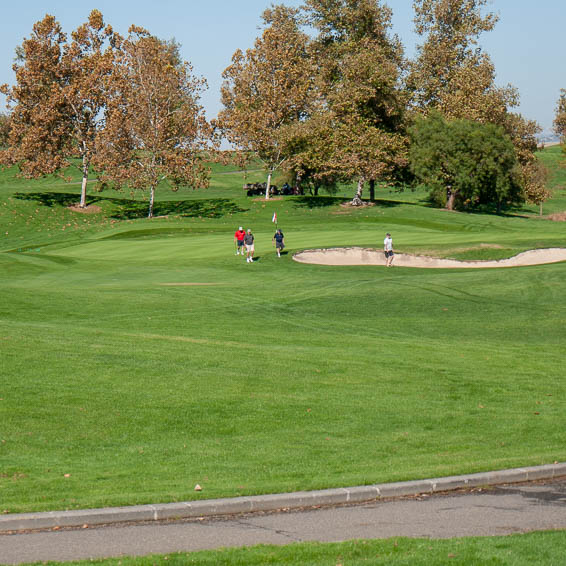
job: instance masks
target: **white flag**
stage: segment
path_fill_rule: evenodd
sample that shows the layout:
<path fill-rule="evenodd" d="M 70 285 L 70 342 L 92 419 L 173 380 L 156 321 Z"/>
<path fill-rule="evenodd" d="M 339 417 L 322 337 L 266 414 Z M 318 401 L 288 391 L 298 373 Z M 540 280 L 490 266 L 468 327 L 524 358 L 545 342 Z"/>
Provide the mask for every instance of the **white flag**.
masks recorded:
<path fill-rule="evenodd" d="M 272 221 L 273 223 L 277 223 L 277 216 L 275 212 L 274 211 Z"/>

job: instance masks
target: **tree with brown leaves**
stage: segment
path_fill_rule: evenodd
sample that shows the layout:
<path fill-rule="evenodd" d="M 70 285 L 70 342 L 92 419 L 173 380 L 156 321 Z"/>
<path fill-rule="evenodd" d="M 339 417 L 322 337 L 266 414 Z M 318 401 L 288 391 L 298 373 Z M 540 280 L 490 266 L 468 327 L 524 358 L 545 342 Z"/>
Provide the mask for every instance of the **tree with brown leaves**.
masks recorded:
<path fill-rule="evenodd" d="M 34 26 L 32 35 L 17 50 L 18 57 L 14 67 L 16 75 L 16 85 L 12 88 L 2 87 L 13 107 L 8 161 L 18 165 L 23 176 L 31 178 L 63 171 L 73 163 L 71 157 L 79 157 L 82 176 L 80 207 L 86 206 L 86 191 L 90 165 L 93 159 L 97 138 L 104 126 L 105 94 L 103 88 L 104 78 L 112 72 L 116 44 L 119 40 L 110 26 L 106 26 L 99 11 L 93 9 L 87 22 L 72 33 L 70 42 L 53 16 L 48 15 Z"/>
<path fill-rule="evenodd" d="M 402 47 L 397 37 L 391 35 L 391 10 L 377 0 L 306 0 L 304 8 L 309 22 L 318 32 L 311 49 L 319 68 L 316 79 L 318 107 L 303 127 L 308 140 L 297 160 L 306 169 L 313 169 L 319 178 L 336 178 L 346 181 L 357 180 L 357 190 L 352 204 L 360 205 L 364 182 L 390 179 L 401 169 L 407 166 L 408 139 L 404 131 L 404 111 L 406 102 L 400 80 L 404 62 Z"/>
<path fill-rule="evenodd" d="M 566 89 L 561 89 L 561 93 L 557 105 L 555 117 L 554 122 L 554 130 L 561 138 L 562 144 L 566 143 Z"/>
<path fill-rule="evenodd" d="M 66 36 L 53 16 L 47 16 L 34 25 L 31 37 L 23 41 L 16 51 L 17 57 L 13 67 L 16 77 L 16 85 L 10 89 L 7 85 L 2 85 L 2 92 L 6 94 L 9 106 L 13 106 L 10 137 L 11 151 L 4 155 L 8 161 L 19 165 L 22 176 L 30 178 L 55 172 L 67 166 L 67 124 L 63 118 L 66 114 L 66 107 L 63 90 L 67 77 L 63 69 L 62 59 Z"/>
<path fill-rule="evenodd" d="M 224 108 L 219 115 L 219 122 L 226 138 L 240 151 L 240 156 L 255 155 L 262 161 L 268 174 L 267 179 L 266 199 L 269 196 L 272 174 L 287 162 L 291 155 L 290 147 L 293 139 L 294 127 L 307 115 L 312 96 L 313 63 L 307 51 L 308 37 L 300 28 L 297 10 L 280 5 L 265 11 L 263 17 L 265 28 L 260 38 L 256 39 L 254 47 L 244 52 L 237 50 L 232 57 L 232 63 L 223 73 L 222 101 Z"/>
<path fill-rule="evenodd" d="M 206 149 L 213 134 L 199 103 L 200 95 L 206 84 L 204 80 L 193 76 L 191 64 L 182 60 L 177 43 L 163 41 L 153 36 L 145 29 L 132 26 L 127 37 L 122 43 L 114 71 L 106 82 L 108 96 L 104 131 L 97 141 L 95 165 L 103 171 L 101 180 L 113 182 L 118 187 L 125 185 L 133 189 L 149 190 L 149 207 L 148 216 L 152 218 L 156 189 L 160 183 L 168 181 L 173 191 L 184 185 L 196 188 L 209 186 L 209 171 L 204 162 Z"/>
<path fill-rule="evenodd" d="M 9 137 L 11 125 L 11 115 L 4 113 L 0 113 L 0 148 L 6 148 L 9 143 Z"/>
<path fill-rule="evenodd" d="M 478 46 L 478 39 L 481 34 L 492 30 L 497 22 L 497 16 L 491 13 L 481 14 L 489 0 L 415 0 L 413 5 L 415 12 L 415 32 L 426 40 L 417 48 L 417 57 L 411 64 L 407 83 L 412 95 L 412 103 L 419 111 L 438 110 L 449 119 L 465 118 L 483 122 L 494 122 L 494 113 L 505 112 L 508 105 L 516 103 L 516 90 L 511 88 L 499 89 L 494 85 L 494 69 L 489 58 Z"/>
<path fill-rule="evenodd" d="M 104 89 L 105 79 L 112 74 L 116 55 L 121 39 L 109 26 L 105 26 L 102 15 L 98 10 L 93 10 L 87 22 L 72 33 L 72 42 L 66 47 L 63 57 L 63 64 L 70 79 L 63 92 L 66 101 L 70 109 L 68 113 L 68 124 L 70 132 L 71 146 L 79 156 L 81 161 L 82 183 L 80 207 L 86 206 L 86 194 L 89 171 L 96 149 L 97 139 L 105 127 L 106 93 Z"/>

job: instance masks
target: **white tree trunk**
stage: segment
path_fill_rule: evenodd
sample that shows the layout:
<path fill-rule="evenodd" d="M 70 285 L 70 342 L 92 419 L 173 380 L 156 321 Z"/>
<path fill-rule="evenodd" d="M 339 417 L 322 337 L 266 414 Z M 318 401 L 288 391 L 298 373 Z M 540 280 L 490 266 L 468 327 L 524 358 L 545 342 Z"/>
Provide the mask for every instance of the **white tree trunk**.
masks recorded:
<path fill-rule="evenodd" d="M 351 203 L 354 206 L 361 206 L 363 205 L 363 201 L 361 199 L 363 191 L 364 182 L 364 178 L 359 178 L 356 193 Z"/>
<path fill-rule="evenodd" d="M 82 174 L 82 184 L 81 189 L 80 208 L 85 208 L 86 204 L 86 195 L 88 178 L 88 174 L 89 166 L 88 161 L 86 155 L 83 155 Z"/>
<path fill-rule="evenodd" d="M 267 179 L 266 193 L 265 198 L 267 201 L 270 197 L 270 189 L 271 185 L 272 171 L 269 171 Z"/>
<path fill-rule="evenodd" d="M 150 196 L 148 218 L 152 218 L 153 216 L 154 199 L 155 195 L 155 187 L 153 186 L 151 187 Z"/>

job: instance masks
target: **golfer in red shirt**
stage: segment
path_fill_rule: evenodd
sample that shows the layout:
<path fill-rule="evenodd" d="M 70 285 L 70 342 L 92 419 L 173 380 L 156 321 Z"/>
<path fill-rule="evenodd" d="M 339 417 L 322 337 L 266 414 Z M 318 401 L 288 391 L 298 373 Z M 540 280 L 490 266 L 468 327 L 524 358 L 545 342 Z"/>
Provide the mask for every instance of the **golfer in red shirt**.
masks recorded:
<path fill-rule="evenodd" d="M 238 230 L 235 232 L 234 236 L 234 240 L 236 247 L 236 255 L 239 255 L 241 249 L 241 256 L 245 255 L 244 240 L 246 233 L 243 229 L 244 228 L 240 226 Z"/>

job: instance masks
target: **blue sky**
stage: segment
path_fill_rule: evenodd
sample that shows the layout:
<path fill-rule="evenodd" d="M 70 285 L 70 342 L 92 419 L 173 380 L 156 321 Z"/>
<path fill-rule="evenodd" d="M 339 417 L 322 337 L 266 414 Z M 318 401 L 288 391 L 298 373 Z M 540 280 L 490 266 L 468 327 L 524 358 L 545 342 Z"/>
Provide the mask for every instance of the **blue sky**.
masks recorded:
<path fill-rule="evenodd" d="M 0 31 L 0 83 L 12 83 L 14 79 L 11 69 L 15 47 L 31 32 L 33 24 L 47 13 L 54 15 L 68 34 L 86 20 L 89 12 L 95 8 L 102 12 L 107 22 L 124 35 L 131 23 L 145 27 L 153 34 L 164 39 L 175 37 L 181 44 L 183 57 L 192 63 L 196 74 L 206 77 L 210 86 L 202 101 L 209 117 L 214 117 L 220 108 L 219 93 L 222 72 L 236 49 L 250 47 L 258 33 L 261 12 L 272 3 L 267 0 L 22 0 L 4 4 Z M 491 0 L 490 9 L 500 15 L 500 20 L 494 31 L 482 37 L 482 46 L 496 64 L 498 84 L 505 85 L 510 83 L 519 89 L 521 100 L 519 111 L 526 117 L 537 120 L 544 129 L 551 129 L 556 104 L 561 88 L 566 88 L 566 60 L 562 35 L 566 14 L 566 0 Z M 394 14 L 394 32 L 401 37 L 408 55 L 413 55 L 416 40 L 412 31 L 412 0 L 388 0 Z M 286 0 L 284 4 L 298 6 L 302 0 Z"/>

